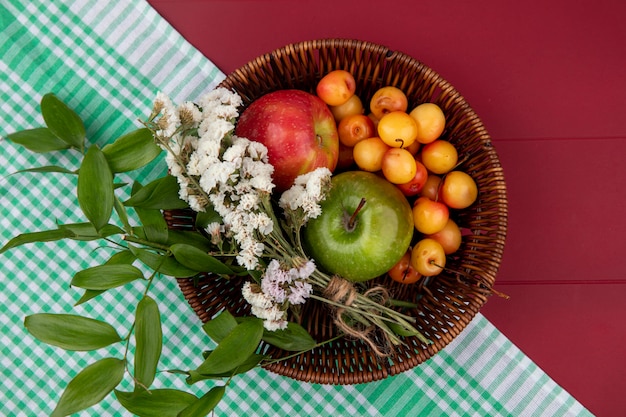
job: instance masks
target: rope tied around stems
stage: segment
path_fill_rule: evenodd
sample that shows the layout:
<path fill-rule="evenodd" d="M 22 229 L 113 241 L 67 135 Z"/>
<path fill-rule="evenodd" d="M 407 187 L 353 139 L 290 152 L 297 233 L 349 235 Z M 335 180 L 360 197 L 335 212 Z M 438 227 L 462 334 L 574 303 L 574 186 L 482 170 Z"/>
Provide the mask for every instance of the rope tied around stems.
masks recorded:
<path fill-rule="evenodd" d="M 337 304 L 343 305 L 346 307 L 334 307 L 333 312 L 333 321 L 340 331 L 349 336 L 363 341 L 368 344 L 375 354 L 380 357 L 386 357 L 390 355 L 389 351 L 391 346 L 391 343 L 387 335 L 383 332 L 384 343 L 381 344 L 377 339 L 376 325 L 372 323 L 368 319 L 349 309 L 357 299 L 358 292 L 353 283 L 345 279 L 335 275 L 333 276 L 323 292 L 323 296 Z M 361 295 L 384 305 L 390 297 L 386 288 L 382 286 L 376 286 L 369 289 Z"/>

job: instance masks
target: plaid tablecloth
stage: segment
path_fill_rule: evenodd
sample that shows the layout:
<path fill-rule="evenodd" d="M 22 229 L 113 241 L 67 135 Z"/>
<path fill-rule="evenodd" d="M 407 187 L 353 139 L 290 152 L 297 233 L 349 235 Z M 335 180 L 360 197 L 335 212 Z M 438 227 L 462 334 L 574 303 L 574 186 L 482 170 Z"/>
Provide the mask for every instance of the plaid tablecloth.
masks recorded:
<path fill-rule="evenodd" d="M 44 125 L 37 106 L 43 94 L 53 91 L 84 118 L 90 141 L 103 145 L 137 126 L 136 119 L 146 117 L 156 92 L 160 89 L 178 101 L 194 99 L 215 86 L 225 75 L 186 41 L 143 0 L 90 1 L 1 0 L 0 11 L 0 134 L 5 135 L 14 131 Z M 302 383 L 260 370 L 235 379 L 216 411 L 217 416 L 439 416 L 583 416 L 591 414 L 549 377 L 480 314 L 459 337 L 437 356 L 412 371 L 378 382 L 352 386 L 330 386 Z M 108 251 L 91 244 L 64 241 L 52 244 L 31 244 L 0 255 L 0 332 L 1 342 L 0 414 L 8 416 L 42 416 L 50 413 L 68 381 L 83 367 L 103 356 L 103 350 L 77 354 L 44 345 L 31 337 L 23 327 L 24 316 L 40 312 L 77 313 L 108 321 L 122 332 L 129 326 L 140 291 L 112 291 L 100 299 L 73 308 L 80 294 L 68 286 L 74 272 L 104 261 Z M 75 206 L 75 178 L 61 174 L 11 174 L 25 168 L 47 165 L 77 165 L 76 154 L 41 155 L 27 153 L 7 140 L 0 140 L 0 246 L 20 232 L 51 229 L 58 222 L 83 221 Z M 195 366 L 208 341 L 173 279 L 161 279 L 154 288 L 153 297 L 159 300 L 165 335 L 161 369 L 189 369 Z M 118 416 L 129 415 L 113 397 L 79 415 Z M 164 373 L 157 375 L 156 387 L 181 388 L 200 395 L 205 387 L 187 387 L 182 377 Z M 164 164 L 159 161 L 141 171 L 145 181 L 164 172 Z"/>

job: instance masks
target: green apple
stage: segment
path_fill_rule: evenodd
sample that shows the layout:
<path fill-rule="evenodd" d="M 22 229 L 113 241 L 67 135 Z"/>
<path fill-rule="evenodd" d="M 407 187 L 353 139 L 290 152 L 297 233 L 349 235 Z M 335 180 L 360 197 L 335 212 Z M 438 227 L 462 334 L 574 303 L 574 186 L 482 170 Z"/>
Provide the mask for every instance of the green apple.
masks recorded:
<path fill-rule="evenodd" d="M 349 171 L 333 176 L 332 187 L 325 200 L 321 203 L 322 213 L 316 218 L 309 221 L 303 232 L 303 238 L 306 249 L 320 269 L 352 281 L 365 281 L 381 275 L 391 269 L 406 252 L 411 242 L 414 229 L 412 211 L 407 199 L 397 187 L 373 173 L 362 171 Z"/>

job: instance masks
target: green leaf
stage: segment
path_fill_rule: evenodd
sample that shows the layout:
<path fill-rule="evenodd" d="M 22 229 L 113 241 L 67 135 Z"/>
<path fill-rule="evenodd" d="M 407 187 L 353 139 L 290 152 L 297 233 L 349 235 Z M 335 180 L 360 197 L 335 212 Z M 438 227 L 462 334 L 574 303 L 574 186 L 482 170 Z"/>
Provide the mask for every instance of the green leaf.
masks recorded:
<path fill-rule="evenodd" d="M 41 104 L 41 110 L 43 118 L 50 131 L 60 139 L 69 145 L 79 150 L 83 151 L 86 134 L 83 123 L 79 116 L 53 93 L 48 93 L 42 97 Z"/>
<path fill-rule="evenodd" d="M 180 412 L 177 417 L 205 417 L 217 406 L 224 396 L 225 390 L 225 386 L 217 386 L 212 388 L 205 394 L 193 403 Z"/>
<path fill-rule="evenodd" d="M 131 171 L 142 167 L 148 164 L 158 156 L 162 150 L 155 142 L 150 130 L 146 128 L 141 128 L 120 137 L 110 144 L 105 146 L 102 150 L 105 155 L 110 167 L 113 172 L 117 173 Z"/>
<path fill-rule="evenodd" d="M 198 367 L 197 371 L 201 374 L 219 374 L 235 370 L 240 365 L 244 363 L 256 350 L 263 334 L 263 323 L 259 320 L 250 320 L 238 324 L 216 347 L 203 363 Z"/>
<path fill-rule="evenodd" d="M 13 174 L 22 173 L 56 173 L 71 174 L 76 175 L 78 172 L 67 169 L 63 167 L 55 166 L 45 166 L 43 167 L 38 167 L 25 169 L 17 171 Z"/>
<path fill-rule="evenodd" d="M 168 229 L 168 239 L 164 246 L 168 247 L 178 243 L 184 243 L 195 247 L 206 252 L 216 249 L 204 235 L 196 231 L 173 229 Z M 143 227 L 141 226 L 132 227 L 132 233 L 141 239 L 148 240 Z M 235 266 L 231 268 L 239 268 L 243 270 L 243 268 Z"/>
<path fill-rule="evenodd" d="M 171 256 L 157 254 L 148 250 L 129 246 L 130 250 L 134 253 L 141 262 L 152 269 L 162 274 L 178 278 L 186 278 L 194 276 L 198 274 L 198 271 L 190 269 L 182 265 Z"/>
<path fill-rule="evenodd" d="M 57 241 L 63 239 L 76 237 L 71 230 L 63 229 L 55 229 L 53 230 L 24 233 L 13 238 L 0 249 L 0 254 L 5 252 L 11 249 L 25 244 L 43 242 Z"/>
<path fill-rule="evenodd" d="M 108 223 L 112 213 L 114 202 L 114 198 L 113 176 L 110 170 L 103 153 L 96 145 L 92 145 L 88 150 L 79 169 L 78 180 L 77 195 L 79 204 L 86 217 L 94 226 L 98 231 Z"/>
<path fill-rule="evenodd" d="M 110 265 L 131 264 L 137 259 L 135 255 L 129 250 L 122 250 L 113 254 L 106 262 L 106 264 Z"/>
<path fill-rule="evenodd" d="M 103 400 L 121 381 L 123 377 L 125 369 L 125 361 L 114 358 L 103 358 L 89 365 L 76 375 L 68 384 L 51 416 L 52 417 L 61 417 L 76 413 L 94 405 Z"/>
<path fill-rule="evenodd" d="M 266 342 L 279 348 L 288 351 L 307 351 L 313 349 L 317 343 L 303 327 L 298 324 L 293 322 L 289 322 L 286 329 L 271 331 L 264 330 L 264 333 L 262 339 Z"/>
<path fill-rule="evenodd" d="M 144 209 L 136 207 L 135 209 L 140 220 L 143 225 L 144 232 L 148 241 L 161 244 L 167 243 L 168 239 L 168 226 L 160 210 L 152 209 Z"/>
<path fill-rule="evenodd" d="M 231 313 L 227 310 L 223 310 L 222 312 L 210 320 L 203 324 L 202 328 L 205 332 L 214 342 L 219 343 L 238 325 L 237 321 Z"/>
<path fill-rule="evenodd" d="M 197 397 L 192 394 L 182 391 L 174 389 L 154 389 L 154 390 L 138 392 L 126 392 L 115 390 L 115 394 L 118 400 L 123 407 L 133 414 L 139 417 L 176 417 L 178 413 L 198 399 Z"/>
<path fill-rule="evenodd" d="M 168 226 L 161 211 L 157 209 L 148 209 L 137 207 L 134 208 L 143 226 L 143 230 L 145 237 L 148 241 L 163 244 L 167 242 L 168 238 Z M 138 182 L 133 183 L 132 195 L 136 194 L 143 186 Z"/>
<path fill-rule="evenodd" d="M 191 371 L 179 372 L 187 375 L 186 383 L 190 385 L 204 380 L 229 378 L 235 375 L 245 373 L 255 368 L 263 360 L 267 358 L 267 356 L 255 353 L 250 356 L 241 364 L 234 369 L 226 372 L 215 374 L 204 373 L 202 374 L 194 370 Z"/>
<path fill-rule="evenodd" d="M 81 305 L 82 304 L 92 299 L 105 292 L 107 290 L 90 290 L 88 289 L 84 291 L 83 295 L 79 298 L 74 305 L 75 306 Z"/>
<path fill-rule="evenodd" d="M 105 290 L 121 286 L 140 278 L 144 278 L 142 272 L 137 268 L 131 265 L 119 264 L 105 264 L 81 270 L 75 274 L 70 284 L 76 287 L 93 290 Z"/>
<path fill-rule="evenodd" d="M 108 323 L 77 315 L 61 314 L 40 313 L 32 315 L 26 317 L 24 324 L 29 333 L 42 342 L 68 350 L 77 351 L 88 351 L 98 349 L 121 341 L 120 337 L 114 328 Z"/>
<path fill-rule="evenodd" d="M 114 225 L 108 224 L 98 231 L 95 228 L 92 223 L 75 223 L 73 224 L 68 224 L 58 225 L 59 229 L 64 229 L 70 231 L 75 235 L 70 239 L 82 241 L 87 241 L 96 240 L 118 234 L 123 234 L 125 231 Z"/>
<path fill-rule="evenodd" d="M 214 248 L 206 237 L 196 231 L 188 231 L 182 230 L 172 229 L 168 231 L 168 239 L 167 243 L 169 246 L 173 245 L 177 243 L 186 243 L 206 252 L 207 252 Z"/>
<path fill-rule="evenodd" d="M 386 324 L 391 331 L 396 334 L 400 336 L 406 336 L 410 337 L 413 336 L 418 338 L 422 342 L 428 345 L 432 343 L 432 341 L 428 340 L 419 330 L 415 329 L 409 329 L 397 323 L 389 322 Z"/>
<path fill-rule="evenodd" d="M 128 250 L 123 250 L 112 255 L 106 262 L 106 264 L 132 264 L 137 258 Z M 107 291 L 105 290 L 92 290 L 86 289 L 80 299 L 74 304 L 76 306 L 84 303 Z"/>
<path fill-rule="evenodd" d="M 68 143 L 62 140 L 53 133 L 49 128 L 42 127 L 17 132 L 7 135 L 6 138 L 15 143 L 33 152 L 42 153 L 66 149 L 70 147 Z"/>
<path fill-rule="evenodd" d="M 132 227 L 130 224 L 128 214 L 125 208 L 119 199 L 119 198 L 115 197 L 114 202 L 114 209 L 118 216 L 127 234 L 130 234 L 132 231 Z"/>
<path fill-rule="evenodd" d="M 201 272 L 210 272 L 221 275 L 231 275 L 235 273 L 230 267 L 219 260 L 200 249 L 194 246 L 182 243 L 178 243 L 171 246 L 170 250 L 178 262 L 191 269 Z"/>
<path fill-rule="evenodd" d="M 145 296 L 139 303 L 137 307 L 135 322 L 135 338 L 136 342 L 135 363 L 135 380 L 145 388 L 149 388 L 155 377 L 158 364 L 162 349 L 162 333 L 160 317 L 157 303 L 150 296 Z"/>
<path fill-rule="evenodd" d="M 176 179 L 172 176 L 166 175 L 147 184 L 125 202 L 124 205 L 134 207 L 138 207 L 148 209 L 157 209 L 166 210 L 187 208 L 188 204 L 179 198 L 179 186 Z"/>

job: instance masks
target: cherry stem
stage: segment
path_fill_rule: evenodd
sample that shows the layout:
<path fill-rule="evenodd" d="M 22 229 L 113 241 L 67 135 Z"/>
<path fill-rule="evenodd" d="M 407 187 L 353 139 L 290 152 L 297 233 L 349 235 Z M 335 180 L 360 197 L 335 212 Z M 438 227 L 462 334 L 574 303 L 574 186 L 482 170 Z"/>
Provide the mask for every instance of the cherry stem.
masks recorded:
<path fill-rule="evenodd" d="M 496 290 L 493 288 L 491 288 L 490 291 L 491 291 L 496 295 L 507 300 L 510 299 L 510 296 L 506 294 Z"/>
<path fill-rule="evenodd" d="M 430 260 L 429 263 L 438 267 L 442 269 L 442 270 L 446 270 L 458 275 L 462 275 L 469 279 L 471 277 L 464 273 L 460 271 L 456 271 L 449 269 L 437 264 L 434 260 Z M 496 290 L 492 288 L 488 289 L 494 294 L 502 298 L 506 299 L 510 299 L 510 296 L 506 294 Z"/>
<path fill-rule="evenodd" d="M 436 261 L 432 260 L 429 261 L 430 264 L 438 267 L 442 269 L 442 270 L 445 269 L 444 267 L 436 263 Z"/>
<path fill-rule="evenodd" d="M 404 148 L 404 143 L 405 143 L 404 139 L 400 138 L 396 138 L 395 141 L 396 142 L 400 142 L 401 144 L 400 148 Z"/>
<path fill-rule="evenodd" d="M 366 202 L 366 198 L 361 198 L 361 199 L 358 205 L 348 221 L 347 225 L 349 230 L 353 230 L 355 226 L 356 220 L 357 215 L 363 207 Z"/>
<path fill-rule="evenodd" d="M 439 200 L 440 191 L 443 185 L 445 178 L 447 174 L 444 174 L 441 178 L 437 186 L 436 192 L 435 193 L 435 197 L 434 201 L 436 202 L 440 201 Z"/>

